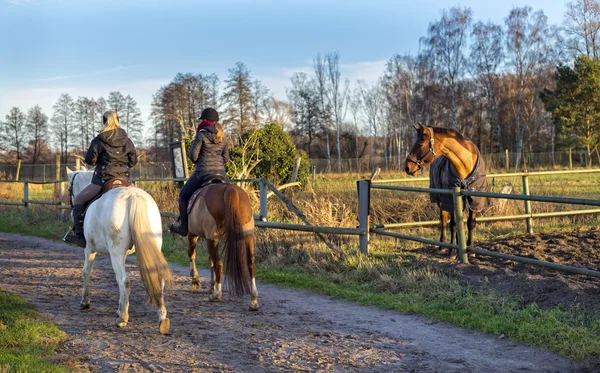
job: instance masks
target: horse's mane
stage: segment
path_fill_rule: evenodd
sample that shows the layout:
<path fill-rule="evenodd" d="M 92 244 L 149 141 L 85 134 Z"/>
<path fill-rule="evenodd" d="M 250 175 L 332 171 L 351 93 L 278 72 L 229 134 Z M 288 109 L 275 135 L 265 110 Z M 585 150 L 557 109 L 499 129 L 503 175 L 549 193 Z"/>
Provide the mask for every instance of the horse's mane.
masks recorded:
<path fill-rule="evenodd" d="M 439 127 L 431 127 L 435 133 L 439 134 L 443 134 L 450 137 L 454 137 L 458 138 L 462 140 L 466 140 L 465 139 L 462 134 L 458 131 L 452 129 Z"/>

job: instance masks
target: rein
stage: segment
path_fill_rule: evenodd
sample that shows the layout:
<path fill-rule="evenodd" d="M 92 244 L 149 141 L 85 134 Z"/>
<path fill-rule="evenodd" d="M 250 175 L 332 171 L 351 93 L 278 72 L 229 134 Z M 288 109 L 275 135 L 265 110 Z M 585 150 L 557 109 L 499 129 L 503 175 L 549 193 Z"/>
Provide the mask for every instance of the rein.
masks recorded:
<path fill-rule="evenodd" d="M 432 128 L 429 128 L 431 133 L 430 140 L 429 139 L 430 146 L 428 151 L 418 160 L 410 155 L 410 153 L 407 157 L 407 160 L 412 162 L 416 164 L 421 170 L 422 166 L 422 162 L 430 155 L 428 154 L 432 154 L 435 159 L 436 153 L 434 147 L 434 133 Z"/>
<path fill-rule="evenodd" d="M 71 180 L 70 183 L 69 187 L 70 203 L 70 204 L 73 209 L 74 205 L 73 203 L 74 197 L 73 190 L 75 178 L 78 176 L 78 173 L 75 173 L 75 174 Z"/>

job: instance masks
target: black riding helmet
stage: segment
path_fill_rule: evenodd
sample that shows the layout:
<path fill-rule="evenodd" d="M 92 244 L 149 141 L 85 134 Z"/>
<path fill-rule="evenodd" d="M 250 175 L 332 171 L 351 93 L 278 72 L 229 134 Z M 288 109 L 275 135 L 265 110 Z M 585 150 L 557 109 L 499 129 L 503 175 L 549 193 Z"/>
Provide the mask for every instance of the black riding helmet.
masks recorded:
<path fill-rule="evenodd" d="M 217 111 L 215 109 L 211 108 L 207 108 L 203 110 L 199 119 L 203 120 L 207 120 L 213 122 L 218 122 L 219 120 L 219 115 Z"/>

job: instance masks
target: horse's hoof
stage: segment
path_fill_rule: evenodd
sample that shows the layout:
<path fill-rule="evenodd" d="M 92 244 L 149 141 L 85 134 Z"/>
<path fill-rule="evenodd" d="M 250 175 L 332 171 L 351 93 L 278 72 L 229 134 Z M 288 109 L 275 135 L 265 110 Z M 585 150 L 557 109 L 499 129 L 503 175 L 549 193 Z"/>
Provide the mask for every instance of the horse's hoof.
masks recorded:
<path fill-rule="evenodd" d="M 82 310 L 86 310 L 90 309 L 90 303 L 81 303 L 80 305 L 80 309 Z"/>
<path fill-rule="evenodd" d="M 117 322 L 117 327 L 122 328 L 126 327 L 128 323 L 123 321 L 120 319 L 118 319 Z"/>
<path fill-rule="evenodd" d="M 200 283 L 198 279 L 197 278 L 192 280 L 192 285 L 190 286 L 193 288 L 191 289 L 196 291 L 200 289 Z"/>
<path fill-rule="evenodd" d="M 219 302 L 221 300 L 221 296 L 219 295 L 211 294 L 209 297 L 209 301 L 212 302 Z"/>
<path fill-rule="evenodd" d="M 210 295 L 214 294 L 215 290 L 214 286 L 211 286 L 210 290 L 209 288 L 209 293 Z"/>
<path fill-rule="evenodd" d="M 170 330 L 170 321 L 167 317 L 159 322 L 159 330 L 160 334 L 164 335 L 169 334 Z"/>
<path fill-rule="evenodd" d="M 249 311 L 258 311 L 259 309 L 259 307 L 258 302 L 251 302 L 250 306 L 249 307 Z"/>

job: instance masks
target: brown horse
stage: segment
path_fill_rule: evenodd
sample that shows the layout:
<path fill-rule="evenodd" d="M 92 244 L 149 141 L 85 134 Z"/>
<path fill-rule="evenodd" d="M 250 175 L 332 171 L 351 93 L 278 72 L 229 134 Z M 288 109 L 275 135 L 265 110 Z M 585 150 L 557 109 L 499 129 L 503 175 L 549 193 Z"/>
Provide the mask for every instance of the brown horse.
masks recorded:
<path fill-rule="evenodd" d="M 192 207 L 189 214 L 188 253 L 190 260 L 190 275 L 192 279 L 192 289 L 199 290 L 199 280 L 195 262 L 197 241 L 199 237 L 204 238 L 207 245 L 211 270 L 211 284 L 209 300 L 215 302 L 221 300 L 222 294 L 223 265 L 218 248 L 219 240 L 224 239 L 225 272 L 230 293 L 240 296 L 251 293 L 250 310 L 258 310 L 257 291 L 255 279 L 254 250 L 254 218 L 249 198 L 246 192 L 234 184 L 219 183 L 208 185 L 201 190 Z"/>
<path fill-rule="evenodd" d="M 431 162 L 430 175 L 430 188 L 449 189 L 455 186 L 459 186 L 463 189 L 482 191 L 487 189 L 487 182 L 484 171 L 485 165 L 477 146 L 472 142 L 464 138 L 459 132 L 449 129 L 423 126 L 420 122 L 418 126 L 414 126 L 417 131 L 417 138 L 406 160 L 405 172 L 411 176 Z M 454 243 L 456 228 L 456 223 L 454 213 L 454 203 L 450 196 L 431 194 L 431 201 L 437 203 L 440 208 L 441 232 L 440 241 L 445 242 L 448 217 L 450 217 L 450 242 Z M 476 226 L 476 213 L 489 206 L 487 198 L 473 197 L 463 197 L 465 209 L 468 209 L 468 218 L 467 223 L 468 231 L 467 246 L 470 246 L 473 240 L 473 232 Z M 455 258 L 450 248 L 449 253 L 450 257 Z"/>

